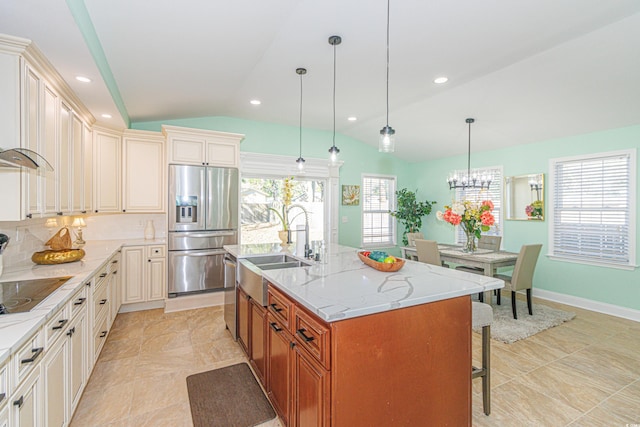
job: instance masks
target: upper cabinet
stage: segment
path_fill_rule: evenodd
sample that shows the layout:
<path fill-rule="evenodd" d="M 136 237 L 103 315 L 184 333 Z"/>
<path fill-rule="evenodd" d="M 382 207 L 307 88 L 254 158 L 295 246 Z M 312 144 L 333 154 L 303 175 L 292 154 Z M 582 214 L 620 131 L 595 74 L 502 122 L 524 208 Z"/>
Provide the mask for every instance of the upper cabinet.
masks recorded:
<path fill-rule="evenodd" d="M 203 165 L 225 167 L 239 167 L 239 145 L 245 135 L 230 133 L 163 125 L 162 130 L 167 140 L 168 164 L 180 164 Z"/>
<path fill-rule="evenodd" d="M 125 130 L 123 138 L 123 212 L 164 212 L 166 194 L 165 175 L 166 167 L 164 154 L 165 150 L 164 138 L 161 133 L 131 130 Z"/>
<path fill-rule="evenodd" d="M 94 212 L 120 212 L 121 208 L 121 155 L 122 133 L 108 128 L 95 127 L 93 131 L 94 177 Z"/>
<path fill-rule="evenodd" d="M 89 194 L 85 189 L 87 170 L 86 130 L 96 121 L 48 61 L 29 40 L 2 35 L 0 39 L 0 96 L 0 149 L 27 148 L 43 156 L 52 166 L 53 170 L 0 167 L 3 202 L 0 206 L 0 221 L 18 221 L 23 219 L 55 215 L 80 214 L 89 203 L 85 200 Z"/>

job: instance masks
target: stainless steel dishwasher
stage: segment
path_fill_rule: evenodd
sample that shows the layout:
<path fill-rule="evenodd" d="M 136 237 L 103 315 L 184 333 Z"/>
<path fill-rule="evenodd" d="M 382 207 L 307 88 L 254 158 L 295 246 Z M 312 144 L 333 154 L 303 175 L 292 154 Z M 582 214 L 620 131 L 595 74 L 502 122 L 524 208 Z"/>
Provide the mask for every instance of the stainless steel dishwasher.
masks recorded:
<path fill-rule="evenodd" d="M 236 282 L 237 260 L 233 255 L 226 253 L 224 259 L 224 319 L 228 329 L 234 339 L 237 339 L 236 300 Z"/>

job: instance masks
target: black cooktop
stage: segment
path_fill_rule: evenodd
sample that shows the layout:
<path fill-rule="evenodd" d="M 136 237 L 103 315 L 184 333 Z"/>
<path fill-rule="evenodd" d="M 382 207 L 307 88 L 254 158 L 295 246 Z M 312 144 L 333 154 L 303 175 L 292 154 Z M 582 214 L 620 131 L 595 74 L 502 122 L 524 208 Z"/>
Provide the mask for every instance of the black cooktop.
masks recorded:
<path fill-rule="evenodd" d="M 29 311 L 74 276 L 61 277 L 18 281 L 0 282 L 0 314 L 9 314 Z"/>

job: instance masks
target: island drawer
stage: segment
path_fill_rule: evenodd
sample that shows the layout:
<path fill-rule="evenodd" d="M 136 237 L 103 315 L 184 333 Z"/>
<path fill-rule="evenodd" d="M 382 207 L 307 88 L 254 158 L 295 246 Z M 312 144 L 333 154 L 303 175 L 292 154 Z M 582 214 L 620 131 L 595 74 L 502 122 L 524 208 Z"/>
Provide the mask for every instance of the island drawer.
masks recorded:
<path fill-rule="evenodd" d="M 70 319 L 70 309 L 66 303 L 65 306 L 56 313 L 46 324 L 44 329 L 46 338 L 46 346 L 47 348 L 51 347 L 53 343 L 58 337 L 63 336 L 66 330 L 66 326 Z"/>
<path fill-rule="evenodd" d="M 301 308 L 296 307 L 294 321 L 294 333 L 300 346 L 306 349 L 325 369 L 330 370 L 330 329 L 324 324 L 314 318 Z"/>
<path fill-rule="evenodd" d="M 108 312 L 109 310 L 108 290 L 108 286 L 102 284 L 97 290 L 94 295 L 94 320 L 101 316 L 104 312 Z"/>
<path fill-rule="evenodd" d="M 80 312 L 87 302 L 87 290 L 88 286 L 83 286 L 71 299 L 69 303 L 70 305 L 71 315 L 72 319 L 76 314 Z"/>
<path fill-rule="evenodd" d="M 294 305 L 292 301 L 286 296 L 271 286 L 268 287 L 268 309 L 274 316 L 285 328 L 291 332 L 291 320 L 293 317 Z"/>
<path fill-rule="evenodd" d="M 164 258 L 166 255 L 166 246 L 164 245 L 154 245 L 152 246 L 148 246 L 147 249 L 147 257 L 150 258 Z"/>

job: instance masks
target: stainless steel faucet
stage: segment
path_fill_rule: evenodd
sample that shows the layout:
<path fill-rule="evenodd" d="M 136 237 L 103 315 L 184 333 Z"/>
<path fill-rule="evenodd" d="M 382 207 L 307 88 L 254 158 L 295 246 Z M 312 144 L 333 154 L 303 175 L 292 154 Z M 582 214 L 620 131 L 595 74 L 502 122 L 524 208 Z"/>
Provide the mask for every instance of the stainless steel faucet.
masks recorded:
<path fill-rule="evenodd" d="M 309 215 L 306 209 L 302 206 L 298 204 L 293 204 L 288 208 L 287 213 L 288 213 L 295 207 L 301 209 L 305 217 L 305 234 L 304 257 L 308 258 L 312 256 L 312 251 L 309 244 Z"/>

